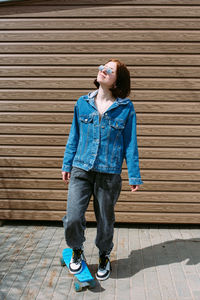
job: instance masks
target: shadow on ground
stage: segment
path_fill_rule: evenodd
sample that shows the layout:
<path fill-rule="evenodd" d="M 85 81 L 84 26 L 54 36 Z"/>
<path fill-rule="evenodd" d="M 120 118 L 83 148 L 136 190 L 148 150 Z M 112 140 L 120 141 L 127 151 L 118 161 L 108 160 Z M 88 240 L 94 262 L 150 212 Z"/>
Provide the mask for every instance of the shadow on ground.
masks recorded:
<path fill-rule="evenodd" d="M 111 278 L 119 279 L 120 278 L 127 278 L 133 276 L 141 270 L 153 267 L 164 265 L 168 265 L 185 261 L 186 265 L 197 265 L 200 261 L 200 239 L 195 238 L 191 239 L 177 239 L 170 241 L 165 242 L 141 249 L 131 251 L 131 252 L 127 258 L 112 261 L 112 270 Z"/>
<path fill-rule="evenodd" d="M 130 278 L 139 272 L 143 270 L 148 268 L 179 263 L 185 261 L 185 265 L 195 265 L 200 263 L 200 239 L 194 238 L 192 239 L 177 239 L 153 245 L 149 247 L 131 251 L 131 252 L 127 258 L 112 261 L 112 272 L 110 277 L 114 279 Z M 101 285 L 101 282 L 97 282 L 97 285 L 93 292 L 103 292 L 104 290 Z M 94 276 L 98 266 L 97 264 L 89 265 L 92 275 Z"/>

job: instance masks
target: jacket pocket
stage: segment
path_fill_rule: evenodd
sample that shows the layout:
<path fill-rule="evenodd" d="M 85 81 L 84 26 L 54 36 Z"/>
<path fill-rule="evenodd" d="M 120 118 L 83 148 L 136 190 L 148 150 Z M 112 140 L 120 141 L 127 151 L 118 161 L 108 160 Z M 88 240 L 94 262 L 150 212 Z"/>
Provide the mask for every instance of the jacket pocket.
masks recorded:
<path fill-rule="evenodd" d="M 112 128 L 121 130 L 124 129 L 125 125 L 125 121 L 121 119 L 117 119 L 115 120 L 110 120 L 110 125 Z"/>
<path fill-rule="evenodd" d="M 87 124 L 90 123 L 94 122 L 93 121 L 93 117 L 89 115 L 90 116 L 86 115 L 81 115 L 79 118 L 80 121 Z"/>

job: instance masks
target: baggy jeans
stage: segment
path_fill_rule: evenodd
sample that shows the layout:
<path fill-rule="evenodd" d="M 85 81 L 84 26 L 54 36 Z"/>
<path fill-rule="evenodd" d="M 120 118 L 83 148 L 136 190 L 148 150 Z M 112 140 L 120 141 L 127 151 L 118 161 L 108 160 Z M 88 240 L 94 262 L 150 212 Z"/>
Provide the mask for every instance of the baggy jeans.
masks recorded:
<path fill-rule="evenodd" d="M 99 250 L 99 254 L 110 254 L 113 247 L 113 240 L 115 216 L 114 207 L 120 194 L 122 181 L 120 174 L 101 173 L 91 170 L 87 171 L 73 166 L 68 189 L 67 210 L 66 215 L 62 218 L 65 231 L 65 238 L 67 245 L 71 248 L 81 248 L 85 240 L 84 232 L 86 227 L 86 223 L 85 214 L 88 207 L 91 196 L 93 195 L 93 202 L 95 215 L 97 223 L 97 231 L 95 243 Z"/>

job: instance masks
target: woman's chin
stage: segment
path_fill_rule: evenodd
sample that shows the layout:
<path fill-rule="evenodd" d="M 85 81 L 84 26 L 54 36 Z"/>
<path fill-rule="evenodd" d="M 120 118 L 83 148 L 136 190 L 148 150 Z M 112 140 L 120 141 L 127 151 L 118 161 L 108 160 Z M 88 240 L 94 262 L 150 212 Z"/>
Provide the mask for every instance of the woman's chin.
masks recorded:
<path fill-rule="evenodd" d="M 98 80 L 98 82 L 100 85 L 102 87 L 110 89 L 112 86 L 113 85 L 111 85 L 105 81 L 103 80 Z"/>

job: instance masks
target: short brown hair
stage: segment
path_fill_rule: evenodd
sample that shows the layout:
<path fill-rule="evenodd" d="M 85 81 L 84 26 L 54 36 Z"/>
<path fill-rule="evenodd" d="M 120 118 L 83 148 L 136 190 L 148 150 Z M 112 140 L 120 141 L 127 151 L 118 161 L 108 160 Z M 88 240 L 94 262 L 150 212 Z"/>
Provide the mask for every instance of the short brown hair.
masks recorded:
<path fill-rule="evenodd" d="M 118 98 L 116 97 L 122 98 L 126 98 L 130 93 L 131 86 L 130 79 L 130 73 L 125 64 L 116 59 L 111 59 L 106 63 L 111 62 L 116 62 L 117 64 L 117 78 L 115 86 L 111 87 L 110 90 L 112 93 L 113 97 Z M 96 78 L 94 81 L 95 86 L 96 86 L 98 89 L 100 85 Z"/>

